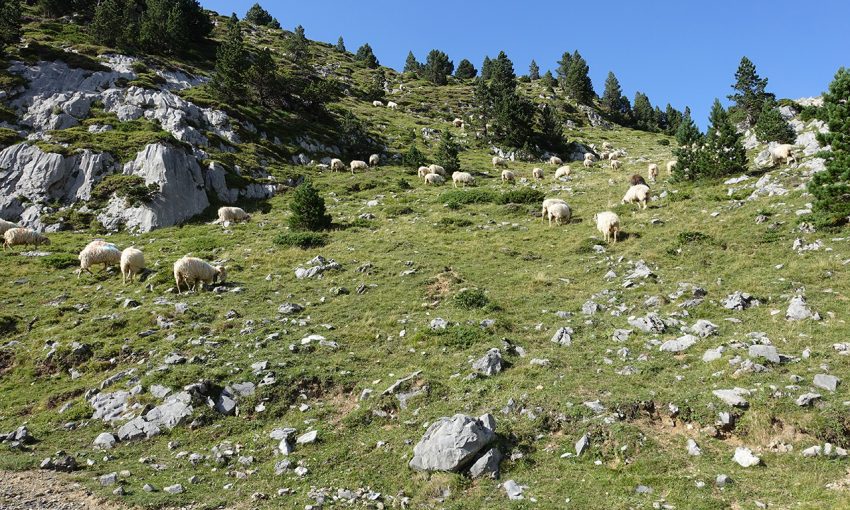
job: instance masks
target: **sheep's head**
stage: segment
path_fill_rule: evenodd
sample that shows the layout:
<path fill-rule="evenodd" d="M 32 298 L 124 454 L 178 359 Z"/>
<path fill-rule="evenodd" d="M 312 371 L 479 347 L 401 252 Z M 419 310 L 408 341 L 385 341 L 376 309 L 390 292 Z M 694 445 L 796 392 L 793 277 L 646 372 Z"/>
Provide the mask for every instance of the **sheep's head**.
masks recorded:
<path fill-rule="evenodd" d="M 226 279 L 227 273 L 226 267 L 222 266 L 215 266 L 214 282 L 220 283 L 224 283 Z"/>
<path fill-rule="evenodd" d="M 251 214 L 246 214 L 245 217 L 246 222 L 247 220 L 251 220 Z"/>

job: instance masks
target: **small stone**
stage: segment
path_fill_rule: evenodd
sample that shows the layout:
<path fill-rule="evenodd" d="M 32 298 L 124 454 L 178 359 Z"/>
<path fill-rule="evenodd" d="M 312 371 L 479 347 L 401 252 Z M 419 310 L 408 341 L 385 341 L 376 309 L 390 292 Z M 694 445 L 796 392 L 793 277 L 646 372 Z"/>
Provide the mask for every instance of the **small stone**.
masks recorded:
<path fill-rule="evenodd" d="M 142 489 L 146 492 L 155 492 L 156 490 L 156 488 L 152 485 L 148 483 L 147 483 L 143 485 Z"/>
<path fill-rule="evenodd" d="M 472 369 L 485 376 L 490 376 L 502 371 L 502 359 L 500 351 L 498 348 L 491 348 L 483 357 L 473 362 Z"/>
<path fill-rule="evenodd" d="M 100 476 L 99 480 L 100 486 L 107 486 L 114 485 L 118 479 L 118 475 L 116 471 L 111 473 Z"/>
<path fill-rule="evenodd" d="M 173 484 L 175 485 L 168 486 L 163 489 L 166 492 L 170 494 L 180 494 L 184 492 L 184 487 L 180 484 Z"/>
<path fill-rule="evenodd" d="M 773 363 L 780 363 L 780 356 L 775 346 L 769 345 L 755 344 L 757 345 L 751 345 L 748 349 L 749 358 L 762 358 Z"/>
<path fill-rule="evenodd" d="M 701 449 L 693 439 L 687 439 L 687 451 L 689 455 L 694 456 L 701 456 Z"/>
<path fill-rule="evenodd" d="M 514 480 L 507 480 L 502 486 L 506 492 L 509 499 L 512 500 L 520 500 L 524 499 L 523 492 L 523 488 L 517 484 Z"/>
<path fill-rule="evenodd" d="M 715 481 L 715 485 L 719 488 L 725 487 L 725 486 L 730 484 L 734 482 L 733 481 L 728 475 L 723 474 L 719 474 L 716 478 Z"/>
<path fill-rule="evenodd" d="M 796 405 L 803 407 L 809 406 L 814 402 L 821 399 L 821 394 L 813 393 L 809 392 L 811 393 L 806 393 L 799 396 L 795 401 Z"/>
<path fill-rule="evenodd" d="M 747 408 L 749 405 L 748 401 L 742 396 L 749 395 L 750 391 L 740 388 L 736 388 L 734 389 L 728 389 L 714 390 L 712 393 L 717 397 L 729 405 L 734 407 Z"/>
<path fill-rule="evenodd" d="M 470 468 L 470 476 L 473 478 L 489 477 L 495 479 L 499 478 L 499 466 L 503 456 L 499 450 L 494 447 L 489 450 L 476 461 Z"/>
<path fill-rule="evenodd" d="M 317 430 L 312 430 L 300 436 L 296 440 L 296 444 L 309 444 L 315 442 L 317 438 Z"/>
<path fill-rule="evenodd" d="M 118 440 L 110 433 L 105 433 L 105 432 L 98 435 L 93 442 L 93 445 L 99 448 L 104 449 L 112 449 Z"/>
<path fill-rule="evenodd" d="M 588 448 L 589 444 L 589 439 L 586 433 L 576 442 L 575 447 L 576 455 L 581 456 L 584 451 Z"/>

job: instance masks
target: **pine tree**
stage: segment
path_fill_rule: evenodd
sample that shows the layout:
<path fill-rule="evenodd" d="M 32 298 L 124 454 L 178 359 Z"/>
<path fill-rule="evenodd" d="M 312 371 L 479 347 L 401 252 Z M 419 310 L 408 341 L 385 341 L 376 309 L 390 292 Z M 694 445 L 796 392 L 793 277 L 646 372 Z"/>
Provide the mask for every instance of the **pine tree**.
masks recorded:
<path fill-rule="evenodd" d="M 460 170 L 459 152 L 459 148 L 451 132 L 446 129 L 441 133 L 441 140 L 437 148 L 435 156 L 436 164 L 440 165 L 449 173 Z"/>
<path fill-rule="evenodd" d="M 246 13 L 245 20 L 255 25 L 264 26 L 268 26 L 272 28 L 280 28 L 279 22 L 267 11 L 256 2 Z"/>
<path fill-rule="evenodd" d="M 285 47 L 292 59 L 299 67 L 304 68 L 306 65 L 309 54 L 309 44 L 303 26 L 298 25 L 292 34 L 286 41 Z"/>
<path fill-rule="evenodd" d="M 212 31 L 212 23 L 196 0 L 147 0 L 145 9 L 141 15 L 138 32 L 138 44 L 144 49 L 149 52 L 166 54 L 183 52 L 190 43 L 202 41 Z"/>
<path fill-rule="evenodd" d="M 258 100 L 263 106 L 270 106 L 278 83 L 277 68 L 270 50 L 265 47 L 254 60 L 249 68 L 248 75 L 251 89 Z"/>
<path fill-rule="evenodd" d="M 735 125 L 730 121 L 728 113 L 723 107 L 718 99 L 715 99 L 709 119 L 710 123 L 704 145 L 709 163 L 704 167 L 700 169 L 702 176 L 709 177 L 721 177 L 745 171 L 747 164 L 746 153 L 741 140 L 741 134 L 737 132 Z"/>
<path fill-rule="evenodd" d="M 378 67 L 373 73 L 367 91 L 367 96 L 370 101 L 383 100 L 385 95 L 386 76 L 384 70 Z"/>
<path fill-rule="evenodd" d="M 823 98 L 822 116 L 827 124 L 830 132 L 817 134 L 819 143 L 823 146 L 831 145 L 831 151 L 824 153 L 826 170 L 815 173 L 807 188 L 815 198 L 813 211 L 816 223 L 820 226 L 829 226 L 846 225 L 850 220 L 850 70 L 843 67 L 838 70 Z"/>
<path fill-rule="evenodd" d="M 5 46 L 11 44 L 17 43 L 20 39 L 21 35 L 21 13 L 19 0 L 0 0 L 0 58 L 5 54 Z"/>
<path fill-rule="evenodd" d="M 565 80 L 565 89 L 570 96 L 577 102 L 584 105 L 590 105 L 596 96 L 589 75 L 589 66 L 582 56 L 576 50 L 571 58 L 568 71 Z"/>
<path fill-rule="evenodd" d="M 462 80 L 471 79 L 476 77 L 477 71 L 471 62 L 467 59 L 463 59 L 458 65 L 455 71 L 455 77 Z"/>
<path fill-rule="evenodd" d="M 38 0 L 37 3 L 39 10 L 47 17 L 54 18 L 58 18 L 63 16 L 72 14 L 74 10 L 74 2 L 67 0 Z"/>
<path fill-rule="evenodd" d="M 495 95 L 501 95 L 507 92 L 514 92 L 516 87 L 516 77 L 512 63 L 503 50 L 500 52 L 496 59 L 491 61 L 491 70 L 490 74 L 491 86 L 494 90 Z"/>
<path fill-rule="evenodd" d="M 635 96 L 632 110 L 634 121 L 634 128 L 645 131 L 657 131 L 657 119 L 653 108 L 647 95 L 637 90 Z"/>
<path fill-rule="evenodd" d="M 539 111 L 540 138 L 543 145 L 552 150 L 556 150 L 560 148 L 564 145 L 563 129 L 560 123 L 555 116 L 553 109 L 548 105 L 544 105 Z"/>
<path fill-rule="evenodd" d="M 690 146 L 696 143 L 700 143 L 702 138 L 702 134 L 692 118 L 689 107 L 686 107 L 682 117 L 682 119 L 675 135 L 677 142 L 680 147 Z"/>
<path fill-rule="evenodd" d="M 292 194 L 292 198 L 289 207 L 292 214 L 288 221 L 290 227 L 294 230 L 306 230 L 315 231 L 324 230 L 330 228 L 332 221 L 332 217 L 326 213 L 326 209 L 324 200 L 313 186 L 311 181 L 308 179 L 298 186 Z"/>
<path fill-rule="evenodd" d="M 732 87 L 736 92 L 727 98 L 735 103 L 735 109 L 743 118 L 747 126 L 754 126 L 762 110 L 765 101 L 776 97 L 766 92 L 767 78 L 760 78 L 752 61 L 745 56 L 741 60 L 735 75 L 736 82 Z"/>
<path fill-rule="evenodd" d="M 682 113 L 677 110 L 669 103 L 667 103 L 665 111 L 665 116 L 667 123 L 667 125 L 665 129 L 665 133 L 672 136 L 676 133 L 682 120 Z"/>
<path fill-rule="evenodd" d="M 532 60 L 529 66 L 529 73 L 528 75 L 530 80 L 535 81 L 540 79 L 540 70 L 538 65 L 535 60 Z"/>
<path fill-rule="evenodd" d="M 623 96 L 621 87 L 618 80 L 613 72 L 609 72 L 606 79 L 604 92 L 601 101 L 602 107 L 615 119 L 622 124 L 625 115 L 624 106 L 622 103 Z"/>
<path fill-rule="evenodd" d="M 414 142 L 410 147 L 407 152 L 402 155 L 402 161 L 403 165 L 407 167 L 416 169 L 420 166 L 424 165 L 427 160 L 424 155 L 417 147 Z"/>
<path fill-rule="evenodd" d="M 550 70 L 548 70 L 541 79 L 543 83 L 548 89 L 553 90 L 557 85 L 557 81 Z"/>
<path fill-rule="evenodd" d="M 755 133 L 758 140 L 764 143 L 768 143 L 774 141 L 783 144 L 790 144 L 794 142 L 796 138 L 796 134 L 794 130 L 781 114 L 775 101 L 771 99 L 766 99 L 764 103 L 758 119 L 755 125 Z"/>
<path fill-rule="evenodd" d="M 215 71 L 211 83 L 212 87 L 220 98 L 227 100 L 236 100 L 244 97 L 245 93 L 244 75 L 248 67 L 247 53 L 245 49 L 238 19 L 234 13 L 227 22 L 225 39 L 218 47 L 216 55 Z"/>
<path fill-rule="evenodd" d="M 669 128 L 666 113 L 663 111 L 656 105 L 654 108 L 654 116 L 656 128 L 658 130 L 664 132 Z"/>
<path fill-rule="evenodd" d="M 444 85 L 448 82 L 447 77 L 453 73 L 454 69 L 454 64 L 449 59 L 448 55 L 441 51 L 435 49 L 430 51 L 426 58 L 426 61 L 421 70 L 421 76 L 425 79 L 436 85 Z"/>
<path fill-rule="evenodd" d="M 492 70 L 492 62 L 489 57 L 485 56 L 482 65 L 480 75 L 483 80 L 488 80 L 491 78 Z"/>
<path fill-rule="evenodd" d="M 95 40 L 101 44 L 109 46 L 125 46 L 122 43 L 122 36 L 126 22 L 126 17 L 125 10 L 128 8 L 126 0 L 102 0 L 96 8 L 94 18 L 90 26 L 90 30 Z"/>
<path fill-rule="evenodd" d="M 368 68 L 375 69 L 379 66 L 379 62 L 373 52 L 371 47 L 368 43 L 364 43 L 357 51 L 355 55 L 355 60 L 359 61 L 364 63 Z"/>
<path fill-rule="evenodd" d="M 410 50 L 406 59 L 405 64 L 403 71 L 405 73 L 410 73 L 417 74 L 421 68 L 421 64 L 416 60 L 415 55 Z"/>
<path fill-rule="evenodd" d="M 344 41 L 342 36 L 340 36 L 335 46 L 336 50 L 342 53 L 346 53 L 347 51 L 346 47 L 345 46 Z"/>
<path fill-rule="evenodd" d="M 561 59 L 558 62 L 558 66 L 556 69 L 557 77 L 558 81 L 562 88 L 566 88 L 566 80 L 568 75 L 572 60 L 572 54 L 568 52 L 564 52 Z"/>

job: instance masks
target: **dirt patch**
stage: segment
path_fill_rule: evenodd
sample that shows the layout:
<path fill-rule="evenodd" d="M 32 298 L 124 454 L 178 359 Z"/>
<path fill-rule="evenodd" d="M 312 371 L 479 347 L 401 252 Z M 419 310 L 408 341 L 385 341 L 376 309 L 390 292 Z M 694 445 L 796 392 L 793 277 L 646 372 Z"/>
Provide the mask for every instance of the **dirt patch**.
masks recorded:
<path fill-rule="evenodd" d="M 102 500 L 68 477 L 55 472 L 43 471 L 10 472 L 0 470 L 0 507 L 4 510 L 35 510 L 42 509 L 65 510 L 128 510 L 130 506 L 119 506 Z"/>
<path fill-rule="evenodd" d="M 441 301 L 451 293 L 453 287 L 463 283 L 462 277 L 457 273 L 449 268 L 445 268 L 443 272 L 436 275 L 427 282 L 425 298 L 429 301 Z"/>

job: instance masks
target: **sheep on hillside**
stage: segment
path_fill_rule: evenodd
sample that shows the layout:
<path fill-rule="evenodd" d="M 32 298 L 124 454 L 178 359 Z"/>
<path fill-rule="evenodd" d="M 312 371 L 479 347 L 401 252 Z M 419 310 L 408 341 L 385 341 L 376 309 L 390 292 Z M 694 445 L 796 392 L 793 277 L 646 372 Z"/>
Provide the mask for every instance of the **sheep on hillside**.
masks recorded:
<path fill-rule="evenodd" d="M 648 174 L 650 181 L 654 183 L 657 181 L 658 173 L 658 165 L 654 163 L 652 163 L 648 165 Z"/>
<path fill-rule="evenodd" d="M 78 257 L 80 261 L 80 267 L 76 272 L 79 279 L 83 271 L 93 274 L 90 268 L 94 265 L 99 264 L 103 264 L 105 270 L 110 266 L 119 266 L 121 259 L 121 251 L 112 243 L 101 240 L 94 240 L 84 247 L 84 249 L 79 253 Z"/>
<path fill-rule="evenodd" d="M 429 174 L 432 173 L 430 168 L 427 166 L 420 166 L 417 171 L 418 177 L 424 177 Z"/>
<path fill-rule="evenodd" d="M 386 107 L 393 110 L 397 109 L 398 106 L 397 103 L 396 103 L 392 101 L 388 101 L 386 105 Z"/>
<path fill-rule="evenodd" d="M 346 168 L 346 166 L 342 160 L 335 158 L 331 160 L 330 167 L 331 171 L 344 171 Z"/>
<path fill-rule="evenodd" d="M 15 228 L 20 228 L 20 226 L 15 223 L 0 219 L 0 236 L 2 236 L 7 231 L 10 229 Z"/>
<path fill-rule="evenodd" d="M 774 147 L 770 149 L 770 155 L 772 164 L 776 160 L 784 161 L 785 165 L 790 164 L 792 160 L 797 163 L 796 155 L 795 157 L 794 152 L 795 147 L 791 144 L 782 144 Z"/>
<path fill-rule="evenodd" d="M 556 171 L 554 175 L 555 180 L 556 179 L 560 179 L 562 177 L 569 177 L 571 173 L 571 169 L 570 166 L 560 166 Z"/>
<path fill-rule="evenodd" d="M 614 159 L 610 160 L 610 165 L 612 169 L 620 169 L 622 165 L 622 162 L 619 160 Z"/>
<path fill-rule="evenodd" d="M 369 166 L 371 167 L 377 167 L 380 161 L 380 155 L 378 154 L 371 154 L 369 158 Z"/>
<path fill-rule="evenodd" d="M 614 212 L 608 211 L 595 214 L 594 219 L 596 223 L 597 230 L 603 235 L 604 239 L 607 243 L 611 243 L 611 239 L 616 244 L 620 228 L 620 224 L 619 217 Z"/>
<path fill-rule="evenodd" d="M 551 227 L 554 218 L 557 226 L 563 223 L 569 223 L 571 212 L 569 206 L 564 203 L 556 203 L 549 206 L 547 211 L 548 215 L 549 226 Z"/>
<path fill-rule="evenodd" d="M 562 204 L 566 205 L 566 202 L 564 200 L 556 198 L 552 198 L 548 199 L 545 199 L 542 203 L 541 218 L 545 221 L 548 215 L 548 211 L 549 207 L 558 204 Z"/>
<path fill-rule="evenodd" d="M 515 182 L 515 173 L 509 170 L 503 170 L 501 174 L 501 179 L 504 183 L 506 181 Z"/>
<path fill-rule="evenodd" d="M 626 193 L 622 200 L 622 204 L 633 203 L 638 203 L 642 209 L 646 209 L 648 200 L 650 199 L 650 188 L 646 185 L 638 184 L 630 187 Z"/>
<path fill-rule="evenodd" d="M 372 103 L 373 106 L 376 107 L 382 107 L 384 106 L 382 102 L 378 100 L 374 100 Z"/>
<path fill-rule="evenodd" d="M 608 160 L 610 156 L 610 153 L 606 151 L 604 151 L 600 153 L 599 158 L 601 160 Z"/>
<path fill-rule="evenodd" d="M 455 118 L 452 122 L 453 126 L 457 128 L 463 128 L 464 126 L 464 122 L 463 120 L 459 118 Z"/>
<path fill-rule="evenodd" d="M 237 222 L 248 221 L 251 219 L 251 215 L 246 212 L 241 208 L 237 207 L 226 206 L 218 209 L 218 216 L 217 223 L 233 223 Z"/>
<path fill-rule="evenodd" d="M 461 183 L 465 188 L 465 186 L 474 184 L 475 180 L 473 176 L 470 173 L 457 171 L 452 174 L 453 187 L 457 187 L 457 183 Z"/>
<path fill-rule="evenodd" d="M 434 164 L 432 164 L 428 167 L 431 173 L 433 173 L 438 174 L 444 177 L 444 178 L 448 176 L 445 170 L 442 166 Z"/>
<path fill-rule="evenodd" d="M 368 170 L 369 167 L 366 162 L 365 162 L 361 160 L 353 160 L 350 164 L 350 168 L 352 175 L 355 174 L 355 170 Z"/>
<path fill-rule="evenodd" d="M 668 161 L 666 165 L 667 171 L 668 176 L 671 176 L 675 167 L 676 167 L 677 161 L 675 160 L 671 160 L 673 161 Z"/>
<path fill-rule="evenodd" d="M 18 245 L 22 245 L 26 247 L 31 244 L 38 248 L 40 244 L 49 245 L 51 241 L 45 236 L 29 228 L 15 227 L 8 230 L 3 234 L 4 240 L 4 251 L 8 248 Z"/>
<path fill-rule="evenodd" d="M 556 166 L 559 166 L 563 164 L 563 162 L 560 157 L 555 156 L 551 156 L 548 161 L 548 164 Z"/>
<path fill-rule="evenodd" d="M 648 185 L 642 176 L 638 174 L 634 174 L 630 177 L 629 182 L 630 186 L 643 185 L 648 187 Z"/>
<path fill-rule="evenodd" d="M 430 184 L 439 185 L 444 183 L 445 179 L 438 174 L 431 173 L 424 176 L 425 185 Z"/>
<path fill-rule="evenodd" d="M 507 167 L 508 165 L 508 160 L 504 158 L 498 156 L 494 156 L 492 159 L 492 164 L 494 168 L 501 166 L 502 167 Z"/>
<path fill-rule="evenodd" d="M 593 153 L 589 152 L 585 152 L 587 153 L 584 153 L 584 159 L 585 161 L 589 160 L 591 161 L 595 161 L 596 157 Z"/>
<path fill-rule="evenodd" d="M 120 261 L 120 267 L 124 285 L 128 280 L 132 283 L 135 275 L 139 274 L 145 269 L 145 259 L 142 251 L 133 247 L 129 247 L 122 250 Z"/>
<path fill-rule="evenodd" d="M 613 148 L 613 147 L 612 143 L 608 141 L 604 141 L 602 144 L 602 148 L 608 150 L 612 150 Z"/>
<path fill-rule="evenodd" d="M 224 283 L 226 276 L 226 268 L 222 266 L 214 266 L 198 258 L 185 256 L 174 263 L 174 275 L 178 294 L 180 294 L 181 284 L 190 290 L 197 290 L 197 285 L 200 281 L 203 289 L 203 284 L 211 285 L 214 283 Z"/>
<path fill-rule="evenodd" d="M 583 161 L 583 165 L 585 168 L 589 168 L 593 167 L 593 163 L 594 163 L 592 159 L 586 159 Z"/>
<path fill-rule="evenodd" d="M 544 178 L 544 172 L 542 168 L 534 168 L 532 171 L 532 176 L 534 179 L 541 180 Z"/>

